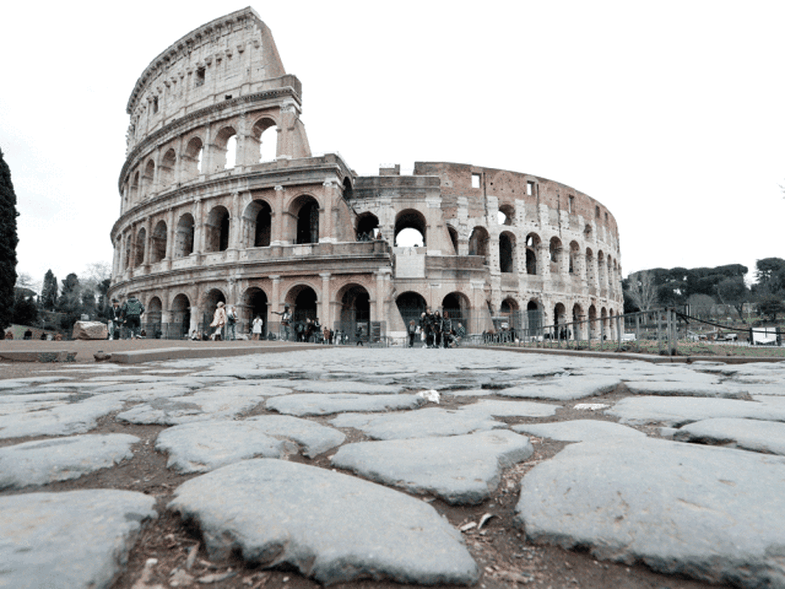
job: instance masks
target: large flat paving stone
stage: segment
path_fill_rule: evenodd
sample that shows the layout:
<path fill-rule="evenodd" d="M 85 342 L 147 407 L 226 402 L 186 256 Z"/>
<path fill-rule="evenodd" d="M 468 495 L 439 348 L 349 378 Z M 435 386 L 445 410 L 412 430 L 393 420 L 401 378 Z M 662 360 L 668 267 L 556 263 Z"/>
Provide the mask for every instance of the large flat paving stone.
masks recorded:
<path fill-rule="evenodd" d="M 33 410 L 25 412 L 0 416 L 0 439 L 34 436 L 62 436 L 88 432 L 95 427 L 98 419 L 123 407 L 122 400 L 113 395 L 100 395 L 77 402 L 65 404 L 38 411 Z"/>
<path fill-rule="evenodd" d="M 499 395 L 508 397 L 555 400 L 573 400 L 603 394 L 614 390 L 621 382 L 620 378 L 612 376 L 561 376 L 542 381 L 530 381 L 497 391 Z"/>
<path fill-rule="evenodd" d="M 562 406 L 553 404 L 537 402 L 523 401 L 491 400 L 483 399 L 471 404 L 464 405 L 458 410 L 464 414 L 483 414 L 496 417 L 548 417 L 553 415 Z"/>
<path fill-rule="evenodd" d="M 225 557 L 236 550 L 248 561 L 269 567 L 287 562 L 306 575 L 326 585 L 362 578 L 391 579 L 402 583 L 435 584 L 472 584 L 478 579 L 479 571 L 456 530 L 427 503 L 391 489 L 354 477 L 310 466 L 280 460 L 260 459 L 240 462 L 192 479 L 179 487 L 169 508 L 200 525 L 209 554 L 215 558 Z"/>
<path fill-rule="evenodd" d="M 125 459 L 134 457 L 130 447 L 141 440 L 135 436 L 124 434 L 86 434 L 68 437 L 33 441 L 0 448 L 0 489 L 25 487 L 31 485 L 42 485 L 57 481 L 75 479 L 100 469 L 111 467 Z"/>
<path fill-rule="evenodd" d="M 588 419 L 540 424 L 526 424 L 514 425 L 511 429 L 516 432 L 529 434 L 539 437 L 553 439 L 558 441 L 571 442 L 589 441 L 607 437 L 622 438 L 626 437 L 637 438 L 646 437 L 644 433 L 630 427 L 613 422 Z"/>
<path fill-rule="evenodd" d="M 338 467 L 351 470 L 373 481 L 402 488 L 408 492 L 417 494 L 430 493 L 438 496 L 451 504 L 477 504 L 487 499 L 497 487 L 501 479 L 502 469 L 528 459 L 534 452 L 528 438 L 506 430 L 494 431 L 438 438 L 425 438 L 355 443 L 342 446 L 332 458 L 332 464 Z"/>
<path fill-rule="evenodd" d="M 115 490 L 82 490 L 58 493 L 34 493 L 0 497 L 0 586 L 17 589 L 106 589 L 121 571 L 127 560 L 128 553 L 134 544 L 143 521 L 157 516 L 153 508 L 155 498 L 139 493 Z"/>
<path fill-rule="evenodd" d="M 715 444 L 732 444 L 743 449 L 781 455 L 785 455 L 785 423 L 779 422 L 772 422 L 754 419 L 722 418 L 716 418 L 691 423 L 684 426 L 674 432 L 674 439 L 681 441 L 696 442 L 707 442 Z"/>
<path fill-rule="evenodd" d="M 734 385 L 726 383 L 712 382 L 672 381 L 629 381 L 624 383 L 631 393 L 638 395 L 659 395 L 672 396 L 711 397 L 734 399 L 743 399 L 749 397 L 750 391 L 749 387 L 738 384 Z"/>
<path fill-rule="evenodd" d="M 446 410 L 439 408 L 426 408 L 408 412 L 379 415 L 369 415 L 357 413 L 347 413 L 339 415 L 329 422 L 336 427 L 347 427 L 361 430 L 373 439 L 382 440 L 458 435 L 507 427 L 505 423 L 491 418 L 489 412 L 477 411 Z"/>
<path fill-rule="evenodd" d="M 320 424 L 288 416 L 258 416 L 241 421 L 208 421 L 174 426 L 165 430 L 157 436 L 156 450 L 169 453 L 167 466 L 183 473 L 206 472 L 242 460 L 258 457 L 273 458 L 282 458 L 298 452 L 301 446 L 305 456 L 313 457 L 342 444 L 346 436 L 337 430 Z"/>
<path fill-rule="evenodd" d="M 744 418 L 778 421 L 785 421 L 785 404 L 729 399 L 690 397 L 641 396 L 624 398 L 605 412 L 617 417 L 624 423 L 638 424 L 659 423 L 672 426 L 679 426 L 690 422 L 719 417 Z"/>
<path fill-rule="evenodd" d="M 424 403 L 423 399 L 412 394 L 344 394 L 340 393 L 328 394 L 310 394 L 306 393 L 281 396 L 267 399 L 266 408 L 284 414 L 298 416 L 328 415 L 347 411 L 364 412 L 375 412 L 408 410 L 415 409 Z"/>
<path fill-rule="evenodd" d="M 345 393 L 368 394 L 373 395 L 384 394 L 388 395 L 400 393 L 405 388 L 401 385 L 395 385 L 346 380 L 305 380 L 292 382 L 293 388 L 298 391 L 304 393 Z"/>
<path fill-rule="evenodd" d="M 555 457 L 534 467 L 522 480 L 516 518 L 532 541 L 555 543 L 567 548 L 588 548 L 595 557 L 628 563 L 642 561 L 658 572 L 681 574 L 716 583 L 729 583 L 742 587 L 785 587 L 785 458 L 752 454 L 741 450 L 703 446 L 656 439 L 607 438 L 569 445 Z"/>

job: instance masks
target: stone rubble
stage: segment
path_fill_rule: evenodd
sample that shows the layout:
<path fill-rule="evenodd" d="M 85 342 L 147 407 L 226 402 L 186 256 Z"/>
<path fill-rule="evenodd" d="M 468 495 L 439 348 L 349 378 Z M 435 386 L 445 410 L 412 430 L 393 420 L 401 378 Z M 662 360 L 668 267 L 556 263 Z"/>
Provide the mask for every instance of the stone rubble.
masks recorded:
<path fill-rule="evenodd" d="M 742 587 L 785 587 L 785 362 L 726 366 L 720 363 L 670 364 L 467 349 L 441 350 L 327 348 L 314 351 L 295 351 L 230 358 L 154 362 L 132 368 L 84 365 L 78 379 L 69 366 L 54 375 L 0 380 L 0 587 L 108 587 L 124 569 L 127 555 L 145 525 L 168 511 L 194 523 L 209 554 L 216 559 L 237 550 L 247 562 L 269 568 L 283 563 L 324 584 L 367 578 L 419 584 L 475 584 L 483 578 L 522 584 L 533 579 L 531 570 L 480 569 L 467 539 L 482 527 L 503 525 L 488 506 L 498 487 L 518 494 L 514 531 L 534 542 L 586 549 L 599 560 L 644 563 L 657 571 Z M 137 492 L 114 489 L 50 491 L 63 481 L 133 464 L 141 443 L 123 428 L 155 428 L 156 438 L 146 450 L 165 456 L 170 472 L 197 475 L 166 494 L 167 503 Z M 227 571 L 198 572 L 189 568 L 168 571 L 170 586 L 184 586 Z M 436 508 L 445 504 L 477 506 L 473 520 L 452 524 Z M 561 444 L 552 458 L 533 461 L 533 448 L 546 439 Z M 422 390 L 439 392 L 440 406 L 415 395 Z"/>

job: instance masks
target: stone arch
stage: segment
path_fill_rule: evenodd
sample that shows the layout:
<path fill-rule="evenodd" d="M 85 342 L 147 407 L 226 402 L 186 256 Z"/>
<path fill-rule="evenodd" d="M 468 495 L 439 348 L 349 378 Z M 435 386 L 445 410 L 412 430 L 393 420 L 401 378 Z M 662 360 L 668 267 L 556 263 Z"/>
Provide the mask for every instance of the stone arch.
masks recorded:
<path fill-rule="evenodd" d="M 222 302 L 226 305 L 226 294 L 219 288 L 214 287 L 204 292 L 201 298 L 202 300 L 201 308 L 203 312 L 202 322 L 203 326 L 203 331 L 210 331 L 209 325 L 212 321 L 218 302 Z"/>
<path fill-rule="evenodd" d="M 162 188 L 170 186 L 174 184 L 176 163 L 176 153 L 174 149 L 170 148 L 165 153 L 159 166 L 159 183 Z"/>
<path fill-rule="evenodd" d="M 299 244 L 310 244 L 319 242 L 320 228 L 320 209 L 318 201 L 312 196 L 308 195 L 301 195 L 292 201 L 289 209 L 291 217 L 294 219 L 294 243 Z"/>
<path fill-rule="evenodd" d="M 599 333 L 599 326 L 597 322 L 597 312 L 596 308 L 594 304 L 591 304 L 588 310 L 589 339 L 597 337 Z"/>
<path fill-rule="evenodd" d="M 486 261 L 489 254 L 488 248 L 489 248 L 490 237 L 487 230 L 481 226 L 475 226 L 473 229 L 469 239 L 469 255 L 474 255 L 486 257 Z"/>
<path fill-rule="evenodd" d="M 188 296 L 182 293 L 178 293 L 172 301 L 170 314 L 171 318 L 171 326 L 169 329 L 170 336 L 181 337 L 189 335 L 191 327 L 191 305 Z"/>
<path fill-rule="evenodd" d="M 134 253 L 133 266 L 136 267 L 143 265 L 145 261 L 145 252 L 146 230 L 143 226 L 139 230 L 136 237 L 136 241 L 134 245 Z"/>
<path fill-rule="evenodd" d="M 597 255 L 597 276 L 599 281 L 599 285 L 600 289 L 605 289 L 607 282 L 606 266 L 605 261 L 605 256 L 604 251 L 600 250 Z"/>
<path fill-rule="evenodd" d="M 356 234 L 358 241 L 369 241 L 376 238 L 379 231 L 379 220 L 377 216 L 369 212 L 365 212 L 358 217 Z"/>
<path fill-rule="evenodd" d="M 543 317 L 542 304 L 536 299 L 530 299 L 527 304 L 526 311 L 527 317 L 526 317 L 528 329 L 528 335 L 536 337 L 542 335 Z"/>
<path fill-rule="evenodd" d="M 407 291 L 400 294 L 396 299 L 396 305 L 403 321 L 404 325 L 408 325 L 411 320 L 414 320 L 416 325 L 419 325 L 421 314 L 426 311 L 427 305 L 426 299 L 421 294 L 414 291 Z"/>
<path fill-rule="evenodd" d="M 563 266 L 563 248 L 561 240 L 557 237 L 553 236 L 549 243 L 549 249 L 551 268 L 551 273 L 560 274 Z"/>
<path fill-rule="evenodd" d="M 353 283 L 347 284 L 336 293 L 336 300 L 340 303 L 339 322 L 339 329 L 353 337 L 359 328 L 367 336 L 370 332 L 370 296 L 367 290 L 363 286 Z"/>
<path fill-rule="evenodd" d="M 526 238 L 526 273 L 529 275 L 538 275 L 538 252 L 541 241 L 539 236 L 535 233 L 529 233 Z"/>
<path fill-rule="evenodd" d="M 260 316 L 263 322 L 262 329 L 262 338 L 265 338 L 269 330 L 268 320 L 269 300 L 266 293 L 263 289 L 254 286 L 247 289 L 242 295 L 240 309 L 240 320 L 248 326 L 251 325 L 256 316 Z"/>
<path fill-rule="evenodd" d="M 304 321 L 309 318 L 313 320 L 317 317 L 317 309 L 318 299 L 316 291 L 310 286 L 306 284 L 300 284 L 291 288 L 286 295 L 285 302 L 289 303 L 291 308 L 294 322 L 300 321 Z"/>
<path fill-rule="evenodd" d="M 426 221 L 424 215 L 419 211 L 415 209 L 407 209 L 400 212 L 396 215 L 394 234 L 394 244 L 399 247 L 399 237 L 404 230 L 413 236 L 415 232 L 419 233 L 419 238 L 414 237 L 418 245 L 420 238 L 423 247 L 427 246 Z M 410 239 L 405 233 L 403 237 Z"/>
<path fill-rule="evenodd" d="M 499 206 L 498 217 L 498 221 L 500 225 L 510 226 L 514 225 L 515 213 L 515 208 L 513 204 L 506 203 Z"/>
<path fill-rule="evenodd" d="M 142 186 L 142 198 L 149 198 L 155 191 L 154 183 L 155 173 L 155 162 L 151 159 L 147 161 L 144 169 L 144 173 L 141 180 Z"/>
<path fill-rule="evenodd" d="M 453 255 L 458 255 L 459 251 L 459 235 L 457 230 L 451 225 L 447 223 L 447 228 L 448 232 L 453 248 Z"/>
<path fill-rule="evenodd" d="M 272 215 L 272 209 L 269 203 L 262 199 L 254 199 L 246 208 L 243 214 L 245 233 L 243 242 L 246 247 L 266 247 L 270 245 L 271 241 Z"/>
<path fill-rule="evenodd" d="M 150 237 L 150 263 L 157 263 L 163 260 L 166 256 L 167 236 L 167 227 L 165 221 L 159 220 L 156 224 Z"/>
<path fill-rule="evenodd" d="M 257 156 L 254 163 L 276 160 L 278 153 L 278 127 L 276 121 L 268 115 L 264 115 L 256 121 L 252 127 L 250 139 L 255 146 L 255 152 Z"/>
<path fill-rule="evenodd" d="M 580 248 L 577 242 L 573 240 L 570 243 L 569 264 L 568 271 L 569 274 L 579 274 L 580 272 L 579 264 Z"/>
<path fill-rule="evenodd" d="M 130 198 L 131 204 L 135 202 L 139 199 L 140 179 L 140 174 L 138 170 L 133 173 L 132 180 L 130 186 Z"/>
<path fill-rule="evenodd" d="M 442 311 L 442 315 L 448 314 L 453 324 L 453 329 L 457 329 L 459 321 L 469 332 L 470 320 L 470 302 L 468 297 L 462 293 L 457 291 L 453 291 L 444 297 L 441 303 Z"/>
<path fill-rule="evenodd" d="M 573 326 L 572 330 L 576 339 L 584 339 L 585 328 L 586 324 L 581 322 L 586 318 L 583 315 L 583 309 L 579 303 L 574 303 L 572 310 L 572 318 Z"/>
<path fill-rule="evenodd" d="M 186 146 L 185 152 L 182 158 L 182 176 L 184 180 L 189 180 L 195 178 L 202 173 L 203 147 L 204 145 L 202 139 L 198 136 L 191 137 Z"/>
<path fill-rule="evenodd" d="M 567 322 L 567 311 L 565 305 L 559 302 L 554 305 L 553 314 L 553 324 L 556 328 L 555 337 L 562 339 L 564 339 L 566 335 L 566 331 L 563 327 Z"/>
<path fill-rule="evenodd" d="M 175 237 L 175 258 L 185 257 L 193 253 L 194 249 L 194 217 L 189 213 L 184 213 L 178 220 Z"/>
<path fill-rule="evenodd" d="M 595 282 L 596 278 L 596 270 L 594 256 L 592 249 L 587 247 L 585 255 L 586 277 L 589 286 L 593 286 Z"/>
<path fill-rule="evenodd" d="M 514 234 L 508 231 L 500 233 L 499 240 L 499 249 L 500 271 L 503 273 L 514 273 L 516 268 L 516 242 Z"/>
<path fill-rule="evenodd" d="M 229 211 L 223 205 L 219 205 L 210 210 L 205 225 L 205 252 L 215 252 L 224 251 L 229 248 L 230 218 Z"/>
<path fill-rule="evenodd" d="M 161 299 L 157 296 L 152 296 L 145 306 L 146 308 L 143 316 L 144 320 L 144 327 L 147 332 L 147 337 L 153 337 L 157 339 L 162 335 L 162 304 Z"/>
<path fill-rule="evenodd" d="M 236 129 L 232 126 L 226 126 L 221 129 L 215 137 L 213 153 L 213 168 L 215 172 L 232 168 L 236 165 L 237 147 L 237 134 Z"/>

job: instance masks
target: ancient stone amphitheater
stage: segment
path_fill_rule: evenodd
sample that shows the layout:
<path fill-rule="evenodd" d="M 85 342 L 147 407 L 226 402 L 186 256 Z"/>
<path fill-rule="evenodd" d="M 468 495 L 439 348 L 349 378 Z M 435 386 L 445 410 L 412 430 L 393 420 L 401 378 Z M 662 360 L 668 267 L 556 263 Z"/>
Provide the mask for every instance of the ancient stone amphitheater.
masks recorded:
<path fill-rule="evenodd" d="M 399 166 L 381 169 L 378 176 L 357 176 L 339 154 L 312 155 L 301 116 L 301 80 L 285 71 L 270 30 L 253 9 L 247 8 L 212 21 L 181 38 L 152 61 L 139 78 L 128 101 L 127 156 L 120 175 L 121 214 L 111 231 L 114 255 L 111 297 L 137 295 L 148 309 L 143 319 L 149 335 L 178 338 L 204 327 L 220 300 L 237 307 L 242 334 L 257 314 L 264 318 L 266 334 L 278 334 L 280 314 L 287 303 L 297 320 L 319 317 L 321 325 L 370 338 L 403 336 L 406 324 L 427 306 L 446 311 L 472 334 L 512 326 L 520 338 L 543 326 L 588 319 L 573 335 L 584 338 L 615 334 L 610 316 L 622 309 L 620 253 L 616 220 L 600 202 L 564 184 L 529 174 L 453 163 L 415 163 L 412 175 L 401 175 Z"/>

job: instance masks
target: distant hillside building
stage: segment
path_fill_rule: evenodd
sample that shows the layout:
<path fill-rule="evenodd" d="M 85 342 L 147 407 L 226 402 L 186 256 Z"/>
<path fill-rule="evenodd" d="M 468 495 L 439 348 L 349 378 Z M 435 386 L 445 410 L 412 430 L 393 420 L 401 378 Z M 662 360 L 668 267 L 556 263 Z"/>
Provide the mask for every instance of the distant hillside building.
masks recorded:
<path fill-rule="evenodd" d="M 319 317 L 322 325 L 354 334 L 360 324 L 365 334 L 403 336 L 407 322 L 419 316 L 426 306 L 447 311 L 473 334 L 489 330 L 503 318 L 520 329 L 530 322 L 545 325 L 587 318 L 594 322 L 580 336 L 610 334 L 615 327 L 605 318 L 622 310 L 620 251 L 616 220 L 600 202 L 563 184 L 528 174 L 453 163 L 415 163 L 413 176 L 401 176 L 399 166 L 381 169 L 378 176 L 358 177 L 338 153 L 313 156 L 301 121 L 301 81 L 285 71 L 270 31 L 250 7 L 215 20 L 181 38 L 152 61 L 139 78 L 128 101 L 127 156 L 120 175 L 121 215 L 110 232 L 114 250 L 111 296 L 137 295 L 148 309 L 144 319 L 150 333 L 161 330 L 164 337 L 179 337 L 203 327 L 220 300 L 237 306 L 243 333 L 257 314 L 265 320 L 265 332 L 277 333 L 280 314 L 288 303 L 296 320 Z M 415 235 L 423 243 L 418 247 L 398 247 L 402 232 Z"/>

